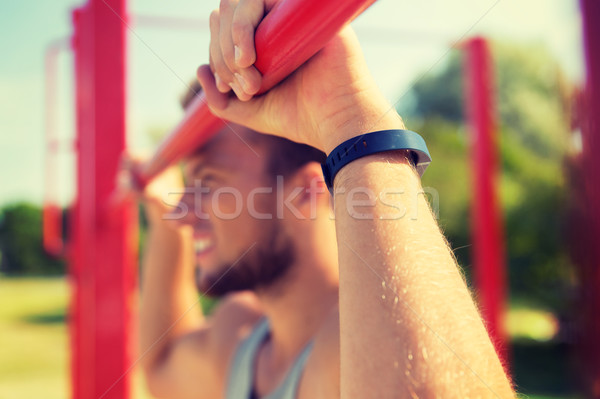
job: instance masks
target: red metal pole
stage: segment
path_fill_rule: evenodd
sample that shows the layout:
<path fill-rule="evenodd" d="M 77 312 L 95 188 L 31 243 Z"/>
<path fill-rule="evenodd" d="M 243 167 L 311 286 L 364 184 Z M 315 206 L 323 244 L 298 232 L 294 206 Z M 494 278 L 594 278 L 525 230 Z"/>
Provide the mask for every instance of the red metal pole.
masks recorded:
<path fill-rule="evenodd" d="M 62 237 L 62 221 L 63 213 L 61 207 L 54 202 L 46 202 L 43 207 L 42 217 L 43 229 L 42 227 L 43 239 L 43 247 L 47 254 L 58 258 L 62 253 L 64 247 Z"/>
<path fill-rule="evenodd" d="M 471 132 L 472 146 L 473 195 L 471 208 L 472 238 L 473 244 L 472 261 L 474 273 L 474 279 L 480 307 L 489 332 L 499 354 L 506 361 L 505 336 L 503 319 L 506 290 L 505 285 L 505 266 L 502 217 L 496 189 L 498 169 L 496 150 L 496 113 L 494 97 L 494 85 L 492 60 L 487 43 L 483 38 L 473 38 L 466 43 L 466 99 Z"/>
<path fill-rule="evenodd" d="M 600 247 L 599 243 L 600 233 L 600 185 L 597 180 L 600 175 L 600 27 L 600 2 L 596 0 L 580 0 L 581 11 L 586 74 L 581 113 L 582 150 L 580 156 L 580 179 L 575 178 L 571 183 L 575 190 L 575 201 L 580 207 L 577 211 L 581 219 L 575 219 L 577 234 L 576 253 L 574 257 L 580 272 L 581 288 L 581 306 L 579 314 L 582 318 L 582 339 L 578 343 L 583 356 L 582 375 L 588 396 L 600 399 L 600 295 L 598 291 L 600 284 Z"/>
<path fill-rule="evenodd" d="M 78 399 L 127 398 L 130 391 L 131 339 L 136 267 L 136 210 L 130 204 L 123 202 L 110 207 L 106 205 L 113 190 L 121 154 L 125 150 L 126 132 L 125 108 L 126 102 L 125 80 L 126 76 L 126 28 L 122 20 L 127 20 L 126 0 L 92 0 L 74 13 L 75 34 L 73 43 L 75 55 L 77 125 L 77 195 L 73 223 L 73 251 L 71 255 L 71 271 L 75 291 L 71 317 L 73 352 L 72 359 L 73 397 Z"/>
<path fill-rule="evenodd" d="M 46 252 L 53 256 L 60 256 L 63 250 L 62 227 L 62 210 L 58 203 L 57 192 L 57 159 L 58 145 L 56 127 L 57 65 L 58 56 L 63 49 L 67 48 L 68 41 L 63 39 L 51 43 L 47 48 L 45 55 L 45 131 L 46 147 L 44 169 L 44 195 L 43 218 L 43 246 Z"/>
<path fill-rule="evenodd" d="M 372 4 L 376 0 L 346 0 L 342 2 L 333 0 L 282 0 L 265 18 L 258 27 L 255 36 L 257 56 L 256 67 L 263 75 L 261 93 L 266 91 L 284 79 L 325 45 L 339 30 Z M 140 184 L 145 184 L 170 164 L 188 155 L 224 126 L 222 121 L 212 115 L 206 105 L 204 96 L 200 95 L 191 105 L 183 120 L 162 143 L 153 157 L 138 174 Z"/>

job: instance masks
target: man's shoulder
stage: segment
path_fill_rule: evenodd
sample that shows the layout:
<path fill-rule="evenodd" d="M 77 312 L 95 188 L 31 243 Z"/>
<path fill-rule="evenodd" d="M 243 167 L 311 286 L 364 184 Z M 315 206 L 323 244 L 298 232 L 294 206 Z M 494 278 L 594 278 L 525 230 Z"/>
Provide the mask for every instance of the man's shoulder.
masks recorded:
<path fill-rule="evenodd" d="M 243 291 L 230 294 L 222 298 L 216 307 L 211 317 L 211 322 L 215 328 L 233 328 L 250 323 L 254 323 L 264 315 L 259 301 L 255 294 L 249 291 Z"/>
<path fill-rule="evenodd" d="M 258 300 L 254 294 L 250 292 L 240 292 L 227 295 L 222 299 L 215 309 L 209 320 L 209 335 L 208 333 L 209 344 L 217 358 L 224 359 L 228 359 L 241 340 L 245 338 L 260 319 L 264 316 Z"/>
<path fill-rule="evenodd" d="M 152 374 L 149 386 L 156 396 L 164 396 L 176 398 L 199 397 L 213 398 L 222 397 L 230 360 L 238 344 L 262 315 L 257 302 L 251 295 L 244 293 L 224 297 L 211 316 L 206 319 L 202 327 L 181 336 L 173 343 L 169 356 L 165 360 L 163 365 Z"/>

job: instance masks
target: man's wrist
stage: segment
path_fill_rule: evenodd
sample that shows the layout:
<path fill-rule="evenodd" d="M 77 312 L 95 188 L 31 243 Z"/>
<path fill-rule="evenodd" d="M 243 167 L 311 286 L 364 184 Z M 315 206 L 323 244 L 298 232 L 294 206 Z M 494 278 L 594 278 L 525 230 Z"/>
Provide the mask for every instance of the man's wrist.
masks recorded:
<path fill-rule="evenodd" d="M 392 129 L 362 134 L 345 141 L 338 146 L 328 155 L 326 160 L 322 165 L 323 175 L 327 186 L 331 194 L 333 194 L 333 182 L 338 172 L 347 165 L 359 159 L 373 154 L 391 152 L 404 152 L 409 158 L 411 165 L 415 166 L 419 174 L 422 175 L 432 160 L 424 140 L 418 133 L 407 130 L 399 129 Z"/>
<path fill-rule="evenodd" d="M 142 203 L 145 211 L 146 217 L 148 223 L 151 227 L 158 226 L 164 226 L 170 229 L 176 229 L 177 225 L 172 222 L 168 216 L 174 208 L 168 206 L 158 198 L 145 198 Z"/>
<path fill-rule="evenodd" d="M 407 184 L 419 184 L 420 180 L 411 161 L 410 151 L 406 150 L 397 150 L 383 153 L 373 154 L 367 156 L 356 160 L 340 170 L 334 182 L 333 187 L 334 192 L 345 192 L 357 187 L 363 187 L 369 189 L 377 189 L 381 188 L 379 183 L 383 180 L 387 180 L 382 173 L 383 170 L 388 171 L 393 170 L 394 179 L 403 186 Z"/>
<path fill-rule="evenodd" d="M 381 98 L 378 101 L 360 102 L 353 106 L 346 109 L 343 114 L 338 115 L 336 122 L 330 126 L 328 131 L 323 131 L 322 136 L 322 149 L 328 155 L 340 144 L 347 140 L 362 134 L 383 130 L 404 129 L 405 127 L 401 117 L 398 114 L 393 107 L 389 105 L 385 99 Z"/>

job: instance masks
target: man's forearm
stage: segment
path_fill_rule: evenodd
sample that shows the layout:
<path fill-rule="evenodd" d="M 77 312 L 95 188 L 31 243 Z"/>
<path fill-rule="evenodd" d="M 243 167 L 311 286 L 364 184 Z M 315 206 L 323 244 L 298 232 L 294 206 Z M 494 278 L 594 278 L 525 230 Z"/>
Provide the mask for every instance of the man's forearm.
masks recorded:
<path fill-rule="evenodd" d="M 343 398 L 370 397 L 512 397 L 513 393 L 457 265 L 421 191 L 420 180 L 401 152 L 392 152 L 363 158 L 346 165 L 336 177 L 335 187 L 335 202 L 340 269 L 341 389 Z M 372 192 L 376 196 L 373 207 L 354 208 L 347 201 L 349 196 L 356 196 L 355 200 L 364 200 L 368 195 L 357 191 Z"/>
<path fill-rule="evenodd" d="M 174 338 L 201 326 L 202 314 L 196 291 L 193 282 L 193 248 L 190 227 L 178 227 L 167 225 L 157 209 L 152 209 L 150 204 L 147 212 L 154 221 L 150 225 L 143 258 L 142 279 L 142 294 L 140 318 L 140 351 L 144 354 L 143 363 L 146 369 L 156 366 L 162 359 Z"/>

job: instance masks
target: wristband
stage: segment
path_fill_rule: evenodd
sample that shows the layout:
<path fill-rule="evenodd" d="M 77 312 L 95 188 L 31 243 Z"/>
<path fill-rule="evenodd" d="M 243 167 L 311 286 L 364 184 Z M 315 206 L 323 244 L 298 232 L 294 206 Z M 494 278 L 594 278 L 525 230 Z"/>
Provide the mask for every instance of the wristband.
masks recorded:
<path fill-rule="evenodd" d="M 337 146 L 327 157 L 325 163 L 321 164 L 326 184 L 331 194 L 333 194 L 333 183 L 336 175 L 344 166 L 353 161 L 365 156 L 386 151 L 399 150 L 410 150 L 412 154 L 412 162 L 421 177 L 431 162 L 431 158 L 424 139 L 418 134 L 412 131 L 406 130 L 384 130 L 360 135 L 350 139 Z"/>

